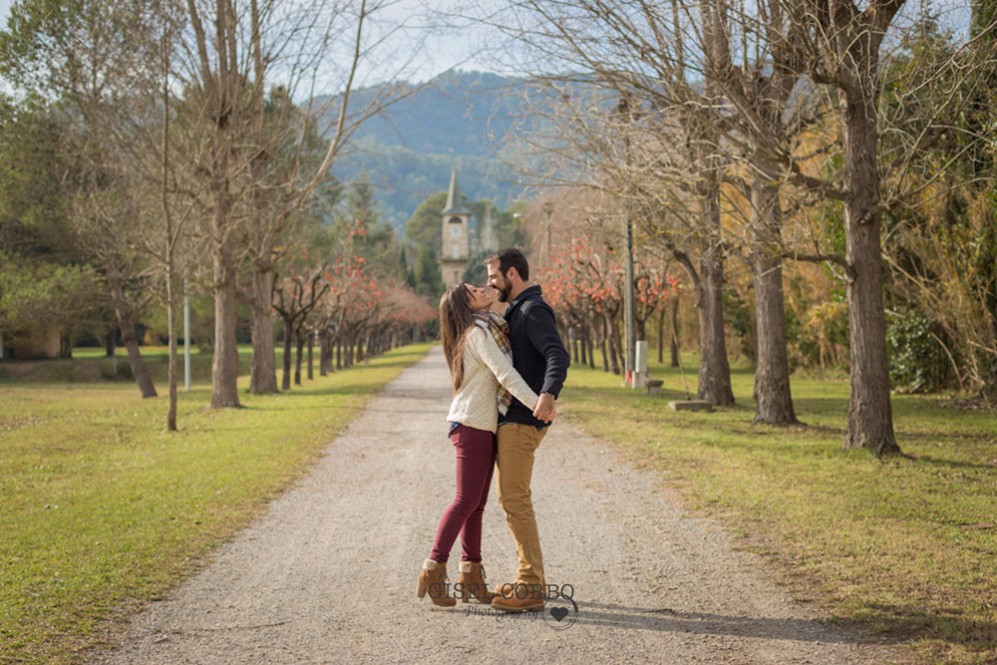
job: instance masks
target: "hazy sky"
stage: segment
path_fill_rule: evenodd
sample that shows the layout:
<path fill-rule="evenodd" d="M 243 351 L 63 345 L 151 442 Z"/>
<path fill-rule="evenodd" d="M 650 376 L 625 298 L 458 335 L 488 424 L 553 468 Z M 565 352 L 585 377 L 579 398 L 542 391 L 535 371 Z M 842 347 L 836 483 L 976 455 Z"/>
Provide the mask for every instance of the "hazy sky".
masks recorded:
<path fill-rule="evenodd" d="M 413 81 L 424 81 L 448 69 L 455 67 L 466 70 L 497 71 L 497 66 L 488 52 L 502 49 L 498 37 L 479 26 L 466 25 L 460 29 L 439 25 L 448 21 L 427 16 L 426 6 L 443 9 L 467 3 L 460 0 L 394 0 L 380 13 L 374 25 L 383 31 L 404 26 L 394 31 L 379 61 L 365 77 L 364 83 L 373 83 L 392 78 L 401 70 L 401 78 Z M 970 0 L 929 0 L 928 5 L 938 11 L 943 25 L 964 30 L 968 22 Z M 915 16 L 922 5 L 921 0 L 907 0 L 903 14 L 897 22 L 902 23 Z M 5 28 L 12 0 L 0 0 L 0 24 Z M 494 8 L 503 4 L 503 0 L 489 0 L 488 5 Z M 415 49 L 415 43 L 420 43 L 423 48 Z"/>
<path fill-rule="evenodd" d="M 436 25 L 427 25 L 428 21 L 434 24 L 439 20 L 426 19 L 425 5 L 446 9 L 458 0 L 397 0 L 377 15 L 376 25 L 384 30 L 391 26 L 405 26 L 391 38 L 392 43 L 383 52 L 392 54 L 393 61 L 380 63 L 378 69 L 383 72 L 382 80 L 399 68 L 404 67 L 405 78 L 414 81 L 424 81 L 448 69 L 455 67 L 466 70 L 493 70 L 486 54 L 481 54 L 482 44 L 488 41 L 482 29 L 466 27 L 462 29 L 447 28 Z M 13 0 L 0 0 L 0 26 L 5 28 L 11 5 Z M 416 54 L 412 45 L 422 41 L 425 45 Z M 376 71 L 370 78 L 378 79 Z"/>

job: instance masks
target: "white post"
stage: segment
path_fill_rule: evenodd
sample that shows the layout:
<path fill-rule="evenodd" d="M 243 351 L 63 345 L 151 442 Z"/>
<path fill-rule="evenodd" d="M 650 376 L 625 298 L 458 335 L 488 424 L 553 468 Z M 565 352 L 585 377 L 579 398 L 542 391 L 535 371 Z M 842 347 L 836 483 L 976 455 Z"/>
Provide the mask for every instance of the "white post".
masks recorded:
<path fill-rule="evenodd" d="M 646 340 L 640 340 L 635 342 L 635 368 L 634 379 L 632 388 L 636 389 L 645 387 L 648 369 L 648 344 Z"/>
<path fill-rule="evenodd" d="M 184 280 L 183 314 L 184 322 L 184 371 L 185 391 L 191 391 L 191 364 L 190 341 L 190 313 L 189 298 L 187 292 L 186 280 Z"/>

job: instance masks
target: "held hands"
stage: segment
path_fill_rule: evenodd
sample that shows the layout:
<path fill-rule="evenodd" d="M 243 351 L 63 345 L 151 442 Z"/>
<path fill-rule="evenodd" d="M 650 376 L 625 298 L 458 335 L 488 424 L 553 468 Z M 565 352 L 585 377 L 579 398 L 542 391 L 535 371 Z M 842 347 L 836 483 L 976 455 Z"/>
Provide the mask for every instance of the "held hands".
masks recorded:
<path fill-rule="evenodd" d="M 557 412 L 555 399 L 550 393 L 542 393 L 533 412 L 534 417 L 548 424 L 552 423 L 556 418 Z"/>

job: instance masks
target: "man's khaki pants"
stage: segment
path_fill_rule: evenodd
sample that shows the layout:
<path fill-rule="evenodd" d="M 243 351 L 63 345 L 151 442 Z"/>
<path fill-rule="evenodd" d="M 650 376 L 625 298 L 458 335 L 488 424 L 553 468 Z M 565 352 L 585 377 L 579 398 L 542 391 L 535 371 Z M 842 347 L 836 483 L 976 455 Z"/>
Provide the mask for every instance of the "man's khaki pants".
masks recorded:
<path fill-rule="evenodd" d="M 497 458 L 498 500 L 505 513 L 508 526 L 515 541 L 519 563 L 517 582 L 528 584 L 545 584 L 542 556 L 535 514 L 533 509 L 530 489 L 535 453 L 548 428 L 539 429 L 533 426 L 519 423 L 505 423 L 498 426 L 497 441 Z"/>

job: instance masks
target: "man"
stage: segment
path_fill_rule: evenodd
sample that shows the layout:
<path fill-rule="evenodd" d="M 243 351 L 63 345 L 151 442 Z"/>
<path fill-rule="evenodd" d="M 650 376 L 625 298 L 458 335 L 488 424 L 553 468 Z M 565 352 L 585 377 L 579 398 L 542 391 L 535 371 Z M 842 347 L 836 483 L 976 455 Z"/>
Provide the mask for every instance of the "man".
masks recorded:
<path fill-rule="evenodd" d="M 517 578 L 513 583 L 500 584 L 497 591 L 501 594 L 492 601 L 492 607 L 504 611 L 539 611 L 543 609 L 546 587 L 541 549 L 530 489 L 535 452 L 547 431 L 547 427 L 556 417 L 556 400 L 566 378 L 570 357 L 558 333 L 552 308 L 543 300 L 540 286 L 529 282 L 529 265 L 523 253 L 516 248 L 504 248 L 488 259 L 488 285 L 499 291 L 498 301 L 510 303 L 504 315 L 509 325 L 509 337 L 515 369 L 541 398 L 533 412 L 514 398 L 506 414 L 500 417 L 497 436 L 498 444 L 497 458 L 498 500 L 506 515 L 507 523 L 515 541 L 519 563 Z"/>

